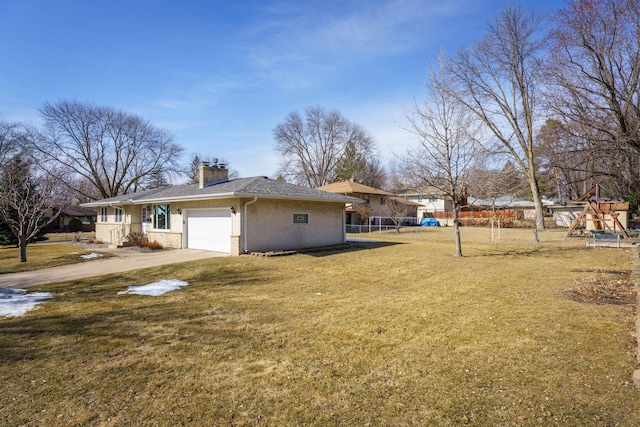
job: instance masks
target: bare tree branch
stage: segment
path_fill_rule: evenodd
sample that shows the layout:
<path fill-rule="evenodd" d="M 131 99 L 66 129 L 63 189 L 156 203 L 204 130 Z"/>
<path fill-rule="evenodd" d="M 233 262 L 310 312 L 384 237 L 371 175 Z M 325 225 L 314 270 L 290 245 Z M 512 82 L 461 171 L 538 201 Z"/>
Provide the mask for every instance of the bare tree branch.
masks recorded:
<path fill-rule="evenodd" d="M 418 138 L 418 146 L 409 150 L 406 156 L 402 159 L 408 171 L 414 175 L 413 181 L 418 184 L 419 188 L 434 187 L 452 202 L 456 242 L 456 256 L 462 256 L 462 252 L 458 216 L 460 210 L 466 196 L 465 185 L 466 174 L 476 160 L 480 147 L 475 137 L 479 136 L 478 120 L 458 98 L 453 95 L 452 78 L 446 67 L 446 57 L 441 55 L 438 70 L 431 67 L 428 80 L 426 84 L 427 96 L 423 104 L 416 103 L 411 112 L 407 115 L 410 125 L 409 130 Z"/>
<path fill-rule="evenodd" d="M 290 113 L 283 122 L 278 123 L 273 131 L 275 143 L 274 147 L 281 157 L 280 172 L 282 176 L 299 184 L 311 187 L 317 187 L 334 182 L 338 165 L 343 158 L 349 146 L 353 147 L 356 153 L 366 159 L 372 158 L 375 144 L 371 136 L 360 126 L 346 119 L 336 110 L 327 110 L 318 106 L 306 108 L 304 118 L 297 112 Z"/>
<path fill-rule="evenodd" d="M 169 132 L 155 127 L 141 117 L 107 107 L 102 107 L 76 101 L 61 101 L 55 104 L 45 103 L 41 111 L 46 127 L 39 141 L 31 146 L 32 150 L 43 162 L 65 168 L 73 176 L 80 177 L 91 185 L 96 191 L 87 191 L 81 187 L 73 189 L 83 197 L 94 197 L 96 192 L 102 197 L 106 198 L 135 191 L 142 186 L 148 176 L 159 170 L 168 175 L 180 173 L 179 157 L 184 149 L 173 142 L 173 137 Z"/>
<path fill-rule="evenodd" d="M 544 45 L 544 39 L 540 34 L 542 20 L 537 14 L 509 5 L 500 12 L 494 24 L 489 26 L 486 36 L 470 48 L 463 49 L 449 61 L 449 71 L 454 77 L 456 90 L 451 93 L 480 119 L 498 143 L 528 179 L 536 211 L 536 229 L 544 229 L 542 202 L 538 180 L 538 168 L 534 142 L 534 127 L 539 120 L 539 87 L 541 80 L 541 55 Z"/>

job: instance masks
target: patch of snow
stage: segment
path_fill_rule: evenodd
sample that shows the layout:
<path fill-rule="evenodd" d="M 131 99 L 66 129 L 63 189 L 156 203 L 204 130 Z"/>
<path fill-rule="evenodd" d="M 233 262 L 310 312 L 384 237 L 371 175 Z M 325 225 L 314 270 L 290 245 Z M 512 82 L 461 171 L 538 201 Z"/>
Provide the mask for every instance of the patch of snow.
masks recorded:
<path fill-rule="evenodd" d="M 84 259 L 90 259 L 102 257 L 104 255 L 97 253 L 92 253 L 85 255 L 81 255 L 81 258 Z"/>
<path fill-rule="evenodd" d="M 53 298 L 52 294 L 45 292 L 37 292 L 28 294 L 26 290 L 18 289 L 0 288 L 0 316 L 8 317 L 17 316 L 21 316 L 34 309 L 40 300 Z"/>
<path fill-rule="evenodd" d="M 177 289 L 184 286 L 188 286 L 188 283 L 183 281 L 177 280 L 161 280 L 161 281 L 145 285 L 137 286 L 129 286 L 127 290 L 125 291 L 118 292 L 118 294 L 132 294 L 154 296 L 158 296 L 170 291 Z"/>

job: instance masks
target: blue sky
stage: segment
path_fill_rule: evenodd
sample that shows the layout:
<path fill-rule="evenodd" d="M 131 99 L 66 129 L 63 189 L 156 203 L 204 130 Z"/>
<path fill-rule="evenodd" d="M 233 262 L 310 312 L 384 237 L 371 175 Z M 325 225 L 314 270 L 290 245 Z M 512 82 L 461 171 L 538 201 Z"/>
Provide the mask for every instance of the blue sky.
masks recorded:
<path fill-rule="evenodd" d="M 226 159 L 242 176 L 275 175 L 278 159 L 273 147 L 272 129 L 292 111 L 315 105 L 338 109 L 347 118 L 363 126 L 374 136 L 384 165 L 412 144 L 412 136 L 403 129 L 405 110 L 424 95 L 423 82 L 429 63 L 442 49 L 451 52 L 478 39 L 506 0 L 275 1 L 55 0 L 0 0 L 0 119 L 40 125 L 39 110 L 43 103 L 72 98 L 137 113 L 155 125 L 171 131 L 188 154 L 196 152 Z M 530 0 L 525 3 L 544 11 L 553 11 L 564 5 L 562 0 Z"/>

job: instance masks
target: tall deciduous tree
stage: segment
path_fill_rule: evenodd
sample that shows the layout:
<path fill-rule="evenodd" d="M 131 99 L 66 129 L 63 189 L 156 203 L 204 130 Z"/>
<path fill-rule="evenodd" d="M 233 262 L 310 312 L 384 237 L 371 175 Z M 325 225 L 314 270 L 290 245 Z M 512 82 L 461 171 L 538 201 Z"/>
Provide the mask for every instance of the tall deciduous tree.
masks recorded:
<path fill-rule="evenodd" d="M 488 26 L 487 34 L 471 47 L 460 50 L 449 62 L 449 71 L 453 74 L 456 85 L 455 95 L 475 116 L 481 120 L 497 142 L 498 152 L 508 156 L 528 179 L 532 198 L 535 204 L 536 222 L 536 229 L 544 229 L 543 210 L 538 178 L 538 170 L 534 139 L 535 128 L 539 120 L 539 95 L 542 76 L 541 61 L 545 39 L 541 35 L 542 19 L 533 12 L 527 12 L 523 8 L 510 5 L 502 9 L 494 23 Z"/>
<path fill-rule="evenodd" d="M 18 124 L 0 121 L 0 167 L 6 164 L 12 156 L 16 154 L 19 149 Z"/>
<path fill-rule="evenodd" d="M 38 174 L 30 160 L 23 160 L 20 156 L 16 156 L 3 167 L 0 176 L 0 216 L 17 239 L 19 250 L 19 262 L 27 262 L 27 244 L 46 227 L 57 218 L 67 199 L 60 192 L 60 182 L 63 177 L 55 176 L 50 170 L 48 174 Z"/>
<path fill-rule="evenodd" d="M 135 191 L 143 186 L 147 178 L 156 171 L 161 170 L 165 174 L 180 173 L 179 157 L 184 149 L 175 143 L 170 133 L 154 126 L 139 116 L 115 109 L 82 102 L 65 100 L 54 104 L 45 103 L 41 110 L 41 114 L 45 122 L 45 131 L 41 139 L 30 147 L 37 157 L 47 163 L 66 168 L 71 174 L 85 179 L 96 191 L 87 191 L 82 188 L 73 188 L 83 197 L 94 196 L 96 192 L 101 197 L 106 198 Z"/>
<path fill-rule="evenodd" d="M 611 180 L 606 178 L 608 158 L 599 155 L 594 143 L 588 139 L 578 137 L 570 132 L 567 127 L 557 120 L 549 119 L 540 129 L 536 137 L 543 179 L 548 182 L 553 190 L 552 194 L 562 201 L 577 199 L 584 194 L 597 183 Z"/>
<path fill-rule="evenodd" d="M 573 138 L 588 141 L 583 145 L 592 145 L 594 157 L 606 159 L 606 171 L 597 171 L 601 176 L 614 175 L 619 184 L 617 190 L 623 192 L 640 192 L 640 0 L 571 0 L 555 15 L 555 25 L 552 34 L 552 54 L 547 66 L 551 85 L 549 107 L 556 113 L 565 129 Z"/>
<path fill-rule="evenodd" d="M 348 120 L 338 110 L 328 110 L 317 106 L 307 108 L 304 113 L 304 118 L 299 112 L 292 112 L 281 122 L 277 124 L 273 131 L 275 143 L 274 148 L 281 157 L 280 175 L 291 181 L 311 187 L 317 187 L 334 182 L 338 166 L 345 156 L 350 146 L 356 155 L 366 160 L 373 157 L 375 146 L 373 139 L 362 127 Z"/>
<path fill-rule="evenodd" d="M 445 67 L 446 58 L 441 56 L 438 70 L 432 67 L 426 84 L 427 94 L 424 104 L 416 103 L 407 117 L 410 124 L 409 130 L 418 138 L 418 146 L 409 150 L 403 161 L 414 177 L 413 182 L 425 187 L 434 187 L 452 201 L 455 232 L 455 256 L 462 256 L 462 250 L 458 216 L 466 195 L 464 190 L 466 174 L 473 164 L 481 147 L 477 142 L 478 132 L 477 119 L 472 113 L 452 92 L 452 77 Z"/>

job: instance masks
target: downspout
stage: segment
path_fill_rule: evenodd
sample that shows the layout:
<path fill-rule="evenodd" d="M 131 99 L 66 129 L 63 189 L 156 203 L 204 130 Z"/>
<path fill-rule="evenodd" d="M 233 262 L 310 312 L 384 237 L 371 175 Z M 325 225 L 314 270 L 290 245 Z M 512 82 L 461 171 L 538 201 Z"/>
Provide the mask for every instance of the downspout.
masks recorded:
<path fill-rule="evenodd" d="M 346 208 L 343 208 L 342 211 L 342 217 L 343 239 L 342 239 L 345 244 L 347 240 L 346 237 Z"/>
<path fill-rule="evenodd" d="M 247 206 L 254 203 L 258 201 L 258 196 L 254 196 L 253 200 L 246 202 L 243 206 L 243 219 L 242 217 L 243 223 L 243 245 L 244 253 L 248 253 L 247 242 Z"/>

